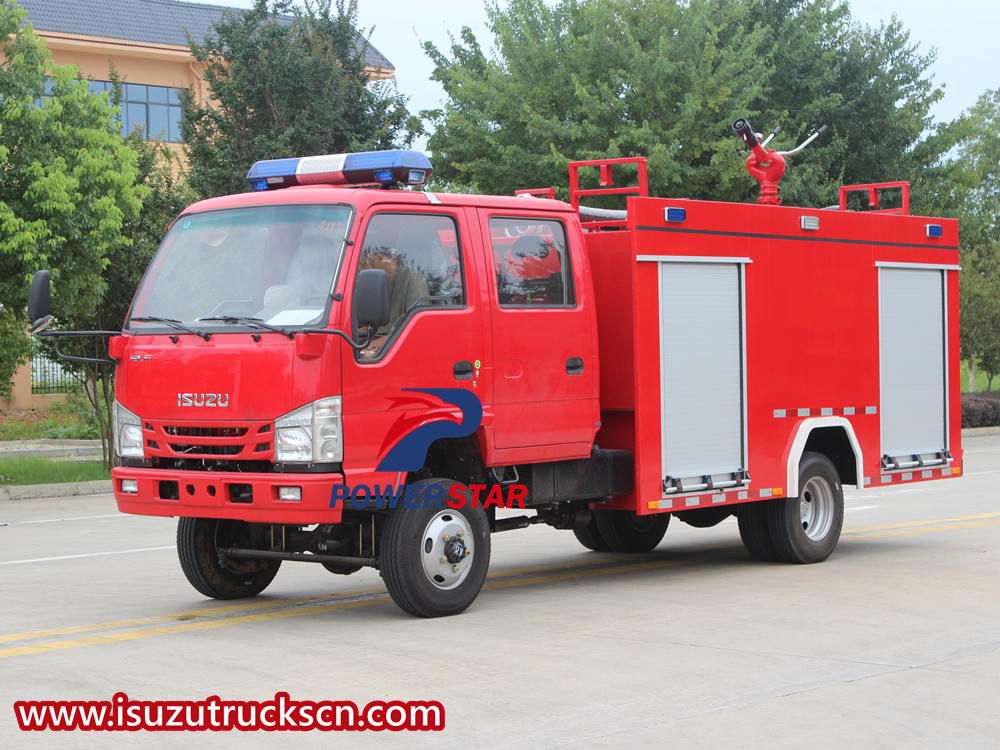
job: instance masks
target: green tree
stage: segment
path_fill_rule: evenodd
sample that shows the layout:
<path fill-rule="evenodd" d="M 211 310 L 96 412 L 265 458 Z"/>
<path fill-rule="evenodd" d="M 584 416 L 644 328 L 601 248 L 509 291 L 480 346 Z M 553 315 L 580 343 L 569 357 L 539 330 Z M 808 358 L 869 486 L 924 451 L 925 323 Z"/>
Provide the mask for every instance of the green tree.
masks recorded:
<path fill-rule="evenodd" d="M 435 156 L 438 179 L 488 192 L 508 193 L 518 187 L 564 184 L 567 161 L 605 156 L 647 156 L 652 194 L 746 201 L 756 196 L 756 186 L 741 168 L 747 153 L 729 129 L 733 119 L 745 115 L 762 131 L 779 124 L 785 129 L 776 142 L 787 148 L 825 122 L 831 129 L 819 142 L 794 157 L 782 189 L 788 201 L 822 206 L 835 202 L 839 184 L 904 179 L 935 156 L 921 141 L 931 104 L 941 95 L 926 76 L 933 55 L 920 55 L 897 20 L 872 30 L 852 23 L 847 4 L 836 0 L 638 0 L 562 0 L 551 6 L 540 0 L 513 0 L 505 6 L 487 4 L 496 55 L 488 56 L 469 28 L 463 28 L 447 55 L 430 43 L 424 45 L 448 98 L 443 110 L 421 113 L 437 127 L 428 143 Z"/>
<path fill-rule="evenodd" d="M 954 121 L 939 128 L 937 137 L 946 150 L 917 186 L 936 214 L 959 218 L 963 271 L 961 285 L 961 330 L 962 356 L 969 360 L 969 391 L 974 390 L 973 376 L 977 360 L 981 361 L 990 379 L 1000 370 L 1000 89 L 985 92 L 973 106 Z"/>
<path fill-rule="evenodd" d="M 193 56 L 206 66 L 204 76 L 211 94 L 210 102 L 198 102 L 193 95 L 183 96 L 184 112 L 181 126 L 190 168 L 189 182 L 203 196 L 246 191 L 245 175 L 252 163 L 261 159 L 391 148 L 400 141 L 407 145 L 420 122 L 408 116 L 404 99 L 389 81 L 371 82 L 365 68 L 366 42 L 356 29 L 357 0 L 304 0 L 304 9 L 293 6 L 292 0 L 259 0 L 246 12 L 225 14 L 214 26 L 215 37 L 203 44 L 190 40 Z"/>
<path fill-rule="evenodd" d="M 139 213 L 141 188 L 136 187 L 136 156 L 120 136 L 116 110 L 105 95 L 92 94 L 74 66 L 52 66 L 48 52 L 29 24 L 23 24 L 25 13 L 11 0 L 1 0 L 0 7 L 0 210 L 0 340 L 0 383 L 8 384 L 12 373 L 28 352 L 28 342 L 23 333 L 28 322 L 24 311 L 31 274 L 38 268 L 50 268 L 53 280 L 52 305 L 61 327 L 74 328 L 77 321 L 90 319 L 106 295 L 109 284 L 104 274 L 110 259 L 132 243 L 122 230 Z"/>
<path fill-rule="evenodd" d="M 62 329 L 120 331 L 134 293 L 169 224 L 193 198 L 192 192 L 179 177 L 180 171 L 177 158 L 170 149 L 157 142 L 144 142 L 138 133 L 133 133 L 126 141 L 135 154 L 136 183 L 141 196 L 141 212 L 130 216 L 122 228 L 122 234 L 131 241 L 120 245 L 110 254 L 102 276 L 106 290 L 97 304 L 88 314 L 64 316 L 56 309 Z M 114 365 L 106 362 L 71 362 L 63 363 L 81 381 L 96 416 L 103 440 L 105 466 L 110 467 L 113 460 L 110 417 L 114 399 Z M 60 348 L 64 353 L 99 360 L 108 360 L 108 338 L 103 336 L 61 340 Z M 55 358 L 54 343 L 43 338 L 38 342 L 50 358 Z M 117 89 L 111 99 L 118 100 Z"/>

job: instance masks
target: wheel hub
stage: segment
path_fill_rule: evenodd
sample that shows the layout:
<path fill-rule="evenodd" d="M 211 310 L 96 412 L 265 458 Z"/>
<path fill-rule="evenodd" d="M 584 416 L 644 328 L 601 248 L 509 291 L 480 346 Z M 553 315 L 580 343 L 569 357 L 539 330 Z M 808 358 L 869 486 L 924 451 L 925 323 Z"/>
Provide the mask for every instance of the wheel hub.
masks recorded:
<path fill-rule="evenodd" d="M 803 530 L 808 538 L 813 541 L 820 541 L 826 537 L 832 526 L 835 508 L 833 491 L 827 480 L 822 477 L 814 476 L 803 487 L 799 497 L 800 519 Z"/>
<path fill-rule="evenodd" d="M 423 570 L 429 582 L 439 589 L 448 590 L 456 587 L 464 581 L 471 569 L 475 548 L 472 529 L 465 517 L 451 510 L 443 510 L 434 515 L 429 521 L 421 538 L 421 562 Z"/>
<path fill-rule="evenodd" d="M 454 564 L 459 562 L 465 558 L 467 549 L 461 538 L 452 538 L 445 543 L 444 552 L 447 562 Z"/>

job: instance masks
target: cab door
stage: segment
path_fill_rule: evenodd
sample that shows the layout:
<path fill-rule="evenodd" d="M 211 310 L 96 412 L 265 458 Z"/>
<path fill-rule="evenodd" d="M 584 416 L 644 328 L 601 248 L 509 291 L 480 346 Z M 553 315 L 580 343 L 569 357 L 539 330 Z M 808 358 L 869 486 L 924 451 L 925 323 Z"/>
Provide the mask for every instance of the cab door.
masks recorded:
<path fill-rule="evenodd" d="M 373 472 L 400 436 L 429 420 L 463 420 L 461 408 L 422 391 L 429 389 L 464 389 L 476 395 L 484 403 L 489 401 L 489 372 L 480 366 L 487 357 L 484 307 L 476 296 L 476 277 L 464 211 L 437 207 L 417 210 L 412 206 L 382 207 L 367 217 L 358 234 L 351 268 L 350 287 L 359 267 L 382 267 L 390 276 L 391 322 L 377 333 L 376 344 L 352 353 L 345 346 L 343 380 L 344 470 L 350 476 Z M 344 300 L 350 310 L 350 297 Z"/>
<path fill-rule="evenodd" d="M 564 222 L 549 215 L 514 215 L 480 210 L 480 219 L 486 248 L 492 258 L 494 281 L 491 285 L 494 374 L 494 443 L 497 450 L 530 449 L 510 456 L 516 460 L 571 458 L 589 455 L 599 416 L 594 331 L 596 326 L 590 291 L 582 269 L 572 261 L 582 254 L 570 252 L 569 241 L 580 242 L 579 235 L 570 235 Z M 591 305 L 583 304 L 585 296 L 591 299 Z"/>

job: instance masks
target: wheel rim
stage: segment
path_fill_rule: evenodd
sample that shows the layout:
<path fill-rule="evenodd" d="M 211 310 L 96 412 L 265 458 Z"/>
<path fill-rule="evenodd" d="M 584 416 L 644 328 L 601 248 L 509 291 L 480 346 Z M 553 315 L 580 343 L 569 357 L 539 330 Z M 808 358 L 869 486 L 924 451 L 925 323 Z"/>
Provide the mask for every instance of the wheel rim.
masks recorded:
<path fill-rule="evenodd" d="M 472 529 L 465 517 L 453 511 L 444 510 L 439 512 L 429 521 L 421 538 L 421 561 L 424 572 L 429 582 L 438 589 L 445 590 L 454 589 L 466 579 L 472 567 L 475 552 Z"/>
<path fill-rule="evenodd" d="M 826 537 L 832 526 L 835 510 L 835 505 L 833 489 L 827 480 L 822 477 L 814 476 L 807 481 L 799 497 L 800 518 L 804 534 L 812 541 L 821 541 Z"/>
<path fill-rule="evenodd" d="M 240 539 L 241 522 L 223 519 L 218 519 L 215 524 L 213 535 L 214 551 L 217 557 L 220 556 L 219 550 L 235 546 Z M 219 567 L 226 571 L 239 575 L 254 573 L 266 567 L 266 561 L 260 560 L 231 558 L 226 556 L 220 559 Z"/>

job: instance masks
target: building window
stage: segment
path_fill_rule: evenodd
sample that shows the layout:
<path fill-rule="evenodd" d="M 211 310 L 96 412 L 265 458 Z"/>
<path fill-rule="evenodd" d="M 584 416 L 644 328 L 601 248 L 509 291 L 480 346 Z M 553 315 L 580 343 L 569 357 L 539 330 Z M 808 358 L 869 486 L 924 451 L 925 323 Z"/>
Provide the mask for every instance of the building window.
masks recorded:
<path fill-rule="evenodd" d="M 137 129 L 145 140 L 157 140 L 177 143 L 182 141 L 180 130 L 181 105 L 177 89 L 168 87 L 128 83 L 122 83 L 122 132 L 126 135 Z M 111 82 L 92 81 L 91 88 L 96 91 L 110 90 L 112 86 Z M 103 85 L 104 89 L 94 88 Z"/>
<path fill-rule="evenodd" d="M 122 94 L 120 122 L 122 134 L 126 136 L 137 129 L 145 140 L 159 140 L 164 142 L 177 143 L 182 142 L 180 126 L 182 108 L 179 96 L 179 89 L 161 86 L 127 83 L 121 83 Z M 89 81 L 89 88 L 92 93 L 112 92 L 114 86 L 110 81 Z M 47 100 L 51 97 L 52 87 L 51 79 L 46 79 L 44 96 L 36 104 L 40 107 L 43 100 Z"/>

